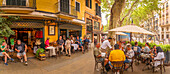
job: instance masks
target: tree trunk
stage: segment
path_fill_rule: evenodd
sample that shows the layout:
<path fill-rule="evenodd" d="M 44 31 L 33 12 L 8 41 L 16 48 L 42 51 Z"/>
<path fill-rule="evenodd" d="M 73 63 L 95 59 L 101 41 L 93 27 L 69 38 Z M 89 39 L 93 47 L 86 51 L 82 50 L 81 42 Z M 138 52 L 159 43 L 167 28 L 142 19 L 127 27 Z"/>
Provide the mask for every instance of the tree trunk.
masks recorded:
<path fill-rule="evenodd" d="M 115 28 L 116 28 L 117 24 L 118 26 L 120 15 L 122 11 L 125 6 L 125 0 L 115 0 L 115 3 L 112 5 L 110 19 L 109 26 L 109 30 Z M 116 38 L 115 33 L 116 32 L 109 32 L 108 37 L 115 38 L 111 41 L 111 45 L 114 45 L 114 42 Z"/>

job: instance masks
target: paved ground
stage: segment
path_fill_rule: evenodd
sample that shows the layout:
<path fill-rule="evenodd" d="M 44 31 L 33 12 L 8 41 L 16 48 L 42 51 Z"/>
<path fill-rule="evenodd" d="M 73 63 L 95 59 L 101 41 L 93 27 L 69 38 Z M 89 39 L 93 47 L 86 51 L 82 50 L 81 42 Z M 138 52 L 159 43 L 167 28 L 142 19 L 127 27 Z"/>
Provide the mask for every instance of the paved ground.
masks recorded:
<path fill-rule="evenodd" d="M 48 59 L 44 61 L 40 61 L 36 59 L 29 59 L 28 63 L 30 64 L 28 66 L 24 66 L 23 64 L 19 62 L 15 63 L 14 62 L 10 62 L 8 66 L 5 66 L 1 60 L 0 63 L 0 74 L 99 74 L 101 73 L 95 70 L 94 69 L 94 59 L 91 51 L 87 52 L 89 53 L 82 54 L 81 52 L 73 54 L 71 57 L 62 56 L 59 58 L 58 59 L 54 58 L 48 58 Z M 131 70 L 125 71 L 124 74 L 149 74 L 153 73 L 149 70 L 145 71 L 141 71 L 141 70 L 143 66 L 142 64 L 138 66 L 134 66 L 134 72 L 131 72 Z M 163 74 L 168 74 L 169 71 L 170 73 L 170 67 L 167 67 L 166 70 L 167 71 Z M 110 74 L 110 73 L 111 72 L 107 73 Z"/>

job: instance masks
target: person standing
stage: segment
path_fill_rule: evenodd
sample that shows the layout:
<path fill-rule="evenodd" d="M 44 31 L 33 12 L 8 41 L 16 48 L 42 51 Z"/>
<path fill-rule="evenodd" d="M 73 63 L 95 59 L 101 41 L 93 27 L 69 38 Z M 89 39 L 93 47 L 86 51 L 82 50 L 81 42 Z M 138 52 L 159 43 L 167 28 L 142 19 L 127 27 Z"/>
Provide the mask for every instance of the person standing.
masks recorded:
<path fill-rule="evenodd" d="M 5 51 L 7 49 L 7 45 L 5 41 L 4 40 L 1 46 L 0 55 L 1 56 L 5 56 L 5 63 L 3 64 L 8 65 L 7 62 L 7 58 L 8 58 L 12 61 L 13 61 L 15 60 L 11 58 Z"/>
<path fill-rule="evenodd" d="M 106 39 L 103 43 L 102 42 L 101 48 L 103 52 L 106 52 L 107 51 L 108 53 L 109 54 L 111 49 L 112 50 L 113 50 L 112 45 L 111 47 L 110 43 L 112 39 L 110 36 L 107 41 Z M 108 48 L 109 46 L 110 50 L 109 49 L 107 50 L 107 46 Z"/>
<path fill-rule="evenodd" d="M 64 46 L 64 39 L 63 41 L 62 37 L 61 35 L 57 41 L 58 45 L 59 45 L 58 48 L 61 53 L 62 53 L 64 49 L 63 44 Z M 60 51 L 60 49 L 61 49 L 61 50 Z"/>
<path fill-rule="evenodd" d="M 25 65 L 28 65 L 27 60 L 26 52 L 27 50 L 27 45 L 26 44 L 21 42 L 21 40 L 17 40 L 17 44 L 15 46 L 15 51 L 17 51 L 17 56 L 21 61 L 22 63 L 23 61 L 24 60 L 20 57 L 23 56 L 24 56 L 25 61 Z"/>
<path fill-rule="evenodd" d="M 65 43 L 66 52 L 66 56 L 69 56 L 70 58 L 71 54 L 71 42 L 69 38 L 68 37 Z"/>

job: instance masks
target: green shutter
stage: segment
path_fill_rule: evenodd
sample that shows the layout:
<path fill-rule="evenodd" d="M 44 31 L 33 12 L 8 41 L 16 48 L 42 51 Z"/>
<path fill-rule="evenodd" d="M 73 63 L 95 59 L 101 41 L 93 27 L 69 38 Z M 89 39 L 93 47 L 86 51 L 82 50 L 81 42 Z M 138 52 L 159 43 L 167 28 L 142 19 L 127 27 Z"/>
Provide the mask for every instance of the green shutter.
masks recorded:
<path fill-rule="evenodd" d="M 89 0 L 86 0 L 86 6 L 89 7 Z"/>
<path fill-rule="evenodd" d="M 90 0 L 90 7 L 92 10 L 92 0 Z"/>

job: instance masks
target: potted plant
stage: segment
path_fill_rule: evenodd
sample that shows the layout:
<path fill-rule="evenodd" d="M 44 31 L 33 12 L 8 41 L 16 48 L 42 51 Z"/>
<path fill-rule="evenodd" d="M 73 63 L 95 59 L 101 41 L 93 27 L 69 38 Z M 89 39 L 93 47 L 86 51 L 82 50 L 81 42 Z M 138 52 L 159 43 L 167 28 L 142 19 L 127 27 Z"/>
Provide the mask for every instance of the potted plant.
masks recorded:
<path fill-rule="evenodd" d="M 45 60 L 46 58 L 44 51 L 44 49 L 43 48 L 39 48 L 36 52 L 36 57 L 41 60 Z"/>

